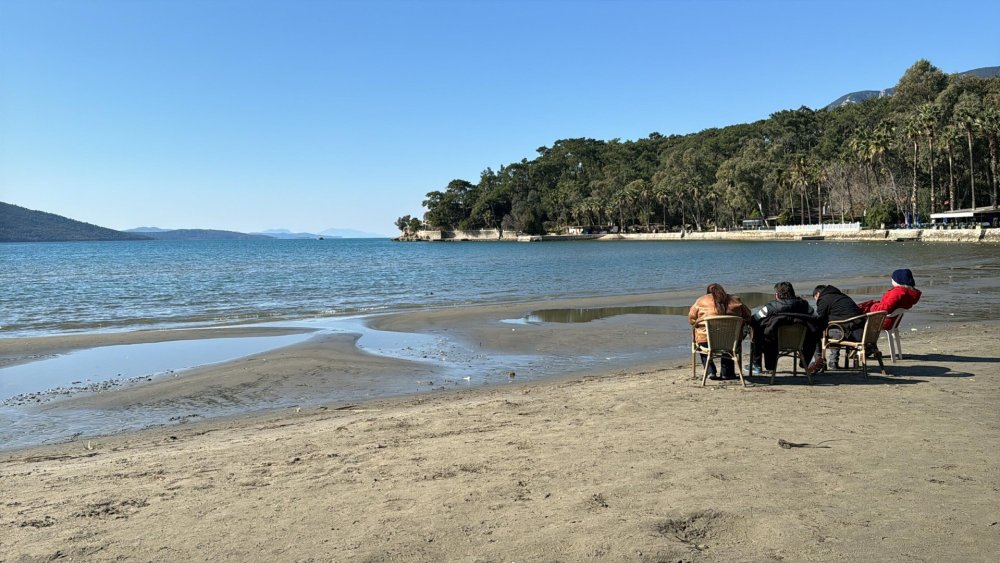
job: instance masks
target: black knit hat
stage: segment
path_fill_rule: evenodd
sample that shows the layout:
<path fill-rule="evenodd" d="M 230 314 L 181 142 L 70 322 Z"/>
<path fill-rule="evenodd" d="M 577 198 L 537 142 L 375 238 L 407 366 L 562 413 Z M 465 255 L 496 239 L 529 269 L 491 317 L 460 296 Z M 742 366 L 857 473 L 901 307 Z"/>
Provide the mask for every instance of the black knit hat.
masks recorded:
<path fill-rule="evenodd" d="M 897 269 L 892 274 L 891 279 L 900 285 L 915 287 L 915 282 L 911 270 L 907 269 Z"/>

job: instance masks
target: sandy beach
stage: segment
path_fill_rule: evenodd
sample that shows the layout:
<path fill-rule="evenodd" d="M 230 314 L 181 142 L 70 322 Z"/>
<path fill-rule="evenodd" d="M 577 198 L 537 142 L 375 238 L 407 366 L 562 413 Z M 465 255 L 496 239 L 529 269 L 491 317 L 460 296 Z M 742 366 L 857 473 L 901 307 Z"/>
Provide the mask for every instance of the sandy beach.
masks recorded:
<path fill-rule="evenodd" d="M 632 314 L 581 324 L 508 325 L 498 321 L 547 304 L 525 304 L 433 310 L 382 317 L 372 323 L 380 329 L 457 334 L 462 340 L 507 353 L 544 353 L 554 359 L 582 354 L 624 354 L 650 346 L 676 347 L 671 360 L 534 381 L 525 373 L 490 385 L 408 394 L 393 398 L 282 409 L 268 413 L 195 422 L 0 453 L 0 561 L 268 561 L 843 561 L 992 561 L 1000 548 L 1000 364 L 994 350 L 1000 331 L 996 322 L 948 321 L 915 312 L 906 321 L 903 360 L 888 364 L 888 376 L 839 371 L 817 377 L 815 386 L 786 374 L 773 385 L 758 377 L 749 388 L 692 381 L 689 359 L 683 353 L 690 334 L 684 318 Z M 298 345 L 187 373 L 184 377 L 56 402 L 47 409 L 123 409 L 185 401 L 260 399 L 306 386 L 388 384 L 403 371 L 407 382 L 433 377 L 425 364 L 367 354 L 347 336 L 324 336 Z M 13 358 L 95 343 L 25 341 L 25 349 L 4 348 Z M 655 303 L 655 295 L 574 301 L 576 307 Z"/>

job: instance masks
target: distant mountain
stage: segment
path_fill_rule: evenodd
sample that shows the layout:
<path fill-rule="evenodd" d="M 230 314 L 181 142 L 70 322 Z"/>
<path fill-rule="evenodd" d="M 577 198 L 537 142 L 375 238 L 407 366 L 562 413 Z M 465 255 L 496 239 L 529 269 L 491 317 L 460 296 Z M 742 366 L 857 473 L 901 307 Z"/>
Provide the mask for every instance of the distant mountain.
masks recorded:
<path fill-rule="evenodd" d="M 127 233 L 102 227 L 53 214 L 29 209 L 6 203 L 0 202 L 0 242 L 49 242 L 84 241 L 149 240 L 147 236 L 141 234 Z"/>
<path fill-rule="evenodd" d="M 287 229 L 271 229 L 256 233 L 246 233 L 220 230 L 198 229 L 184 229 L 172 230 L 153 227 L 140 227 L 128 230 L 125 232 L 141 234 L 153 239 L 162 240 L 234 240 L 257 239 L 316 239 L 323 238 L 327 239 L 348 238 L 391 238 L 387 235 L 378 234 L 349 229 L 328 229 L 318 233 L 293 232 Z"/>
<path fill-rule="evenodd" d="M 279 239 L 315 239 L 319 238 L 319 235 L 311 233 L 299 232 L 292 232 L 286 229 L 271 229 L 256 233 L 251 234 L 257 234 Z"/>
<path fill-rule="evenodd" d="M 261 234 L 250 234 L 231 231 L 204 229 L 185 229 L 167 230 L 150 227 L 143 227 L 125 231 L 131 233 L 140 233 L 146 237 L 157 240 L 236 240 L 269 239 L 274 238 L 269 236 Z"/>
<path fill-rule="evenodd" d="M 391 238 L 389 235 L 367 232 L 351 229 L 330 228 L 320 232 L 319 234 L 329 238 Z"/>
<path fill-rule="evenodd" d="M 824 109 L 831 110 L 850 104 L 859 103 L 874 98 L 891 96 L 895 89 L 893 88 L 882 90 L 865 90 L 844 95 L 828 105 Z"/>
<path fill-rule="evenodd" d="M 972 75 L 976 76 L 980 78 L 991 78 L 1000 75 L 1000 66 L 996 66 L 994 67 L 985 67 L 964 72 L 958 74 L 963 75 Z"/>
<path fill-rule="evenodd" d="M 829 110 L 853 103 L 859 103 L 872 98 L 891 96 L 894 93 L 895 87 L 882 90 L 865 90 L 844 95 L 828 105 L 824 108 Z M 985 67 L 968 71 L 957 73 L 959 75 L 971 75 L 983 78 L 991 78 L 1000 75 L 1000 65 L 993 67 Z"/>

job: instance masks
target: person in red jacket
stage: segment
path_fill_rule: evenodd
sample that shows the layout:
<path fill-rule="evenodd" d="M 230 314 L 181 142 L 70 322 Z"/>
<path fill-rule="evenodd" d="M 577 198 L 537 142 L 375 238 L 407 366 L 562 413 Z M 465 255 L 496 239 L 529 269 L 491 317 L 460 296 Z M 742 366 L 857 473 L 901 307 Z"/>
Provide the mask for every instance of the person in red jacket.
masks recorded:
<path fill-rule="evenodd" d="M 879 311 L 884 311 L 891 313 L 900 308 L 909 309 L 918 302 L 921 296 L 921 292 L 915 288 L 915 281 L 910 269 L 898 269 L 893 272 L 891 278 L 893 287 L 883 294 L 880 300 L 869 300 L 859 304 L 860 309 L 865 313 Z M 887 318 L 883 324 L 883 330 L 887 330 L 891 327 L 893 319 Z"/>

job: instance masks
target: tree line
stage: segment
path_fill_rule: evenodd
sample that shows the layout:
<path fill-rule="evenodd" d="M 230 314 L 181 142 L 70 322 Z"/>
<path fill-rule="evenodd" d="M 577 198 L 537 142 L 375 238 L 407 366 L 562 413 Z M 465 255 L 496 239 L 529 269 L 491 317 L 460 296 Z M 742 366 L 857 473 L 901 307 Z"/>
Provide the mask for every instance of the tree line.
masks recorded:
<path fill-rule="evenodd" d="M 529 234 L 564 232 L 571 225 L 636 231 L 734 228 L 747 218 L 775 218 L 779 224 L 803 224 L 860 220 L 869 227 L 927 218 L 930 213 L 981 206 L 997 206 L 998 160 L 997 138 L 1000 133 L 1000 76 L 949 75 L 922 59 L 905 71 L 891 97 L 880 97 L 832 109 L 815 110 L 805 107 L 773 113 L 768 119 L 688 134 L 664 136 L 656 132 L 636 141 L 581 139 L 558 140 L 550 147 L 540 147 L 536 158 L 482 171 L 478 183 L 457 179 L 426 195 L 423 218 L 401 216 L 395 223 L 403 233 L 425 228 L 448 230 L 498 229 Z"/>

